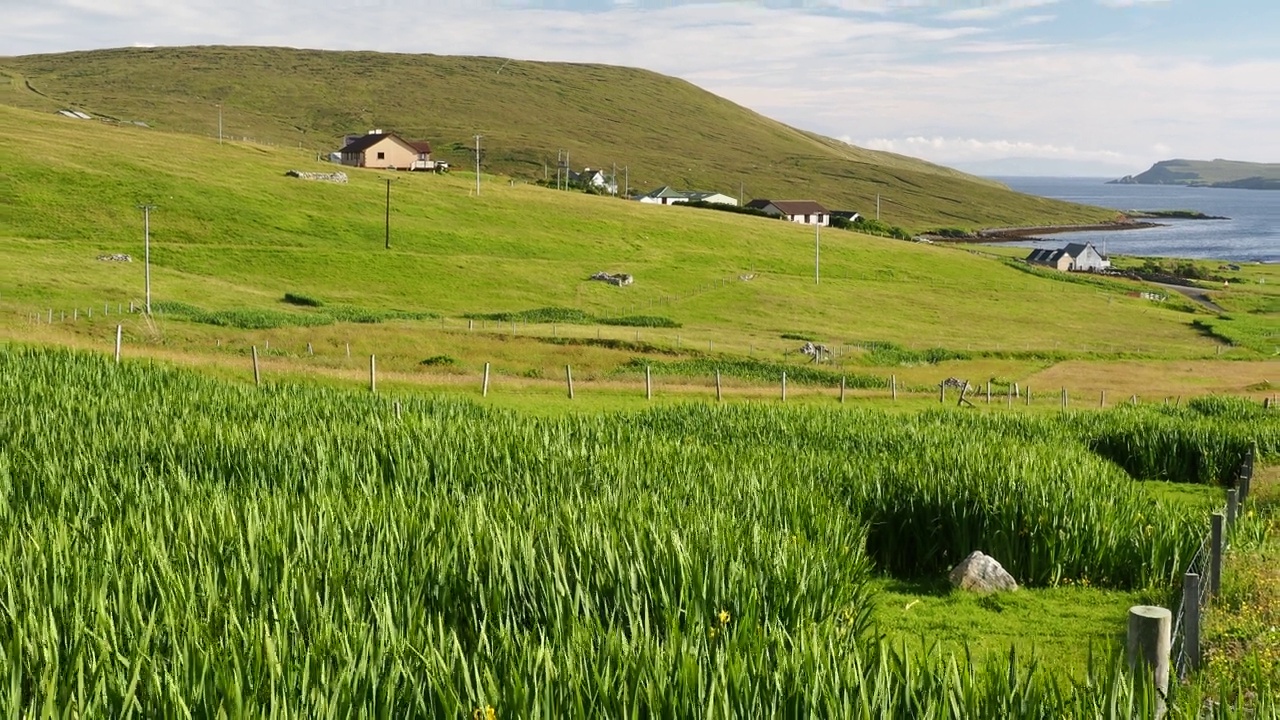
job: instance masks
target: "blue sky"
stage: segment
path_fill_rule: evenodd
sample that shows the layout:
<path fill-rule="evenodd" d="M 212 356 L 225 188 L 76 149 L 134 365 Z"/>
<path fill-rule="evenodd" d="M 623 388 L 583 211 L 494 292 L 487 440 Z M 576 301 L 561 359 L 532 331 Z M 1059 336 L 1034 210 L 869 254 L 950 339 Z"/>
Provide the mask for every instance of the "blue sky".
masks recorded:
<path fill-rule="evenodd" d="M 806 0 L 747 2 L 660 0 L 282 0 L 265 6 L 257 0 L 5 0 L 7 22 L 0 29 L 0 54 L 18 54 L 133 45 L 239 44 L 460 54 L 632 65 L 675 75 L 779 120 L 859 145 L 909 154 L 960 167 L 974 167 L 1005 158 L 1030 158 L 1031 168 L 1112 175 L 1141 171 L 1156 160 L 1177 157 L 1280 161 L 1280 141 L 1275 115 L 1280 104 L 1280 4 L 1270 0 L 978 0 Z"/>

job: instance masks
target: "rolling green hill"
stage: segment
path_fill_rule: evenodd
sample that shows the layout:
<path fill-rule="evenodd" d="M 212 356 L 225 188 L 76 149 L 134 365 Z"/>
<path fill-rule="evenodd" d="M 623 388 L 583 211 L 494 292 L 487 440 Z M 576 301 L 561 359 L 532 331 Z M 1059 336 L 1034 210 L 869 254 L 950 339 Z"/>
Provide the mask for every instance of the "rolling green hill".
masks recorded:
<path fill-rule="evenodd" d="M 631 189 L 643 191 L 663 184 L 757 197 L 811 198 L 834 208 L 873 212 L 877 194 L 883 195 L 882 216 L 887 222 L 912 229 L 1060 224 L 1110 219 L 1112 212 L 1017 194 L 997 183 L 903 156 L 862 149 L 776 122 L 680 80 L 641 70 L 611 66 L 510 61 L 498 58 L 313 51 L 272 48 L 196 47 L 188 48 L 122 49 L 0 59 L 0 103 L 48 112 L 71 107 L 97 116 L 142 122 L 159 129 L 210 136 L 217 135 L 217 104 L 221 104 L 226 135 L 318 151 L 334 151 L 344 135 L 379 128 L 432 142 L 438 157 L 470 168 L 474 134 L 483 134 L 485 171 L 530 180 L 554 175 L 558 149 L 568 150 L 572 167 L 619 167 L 619 183 L 628 175 Z"/>
<path fill-rule="evenodd" d="M 910 346 L 1018 350 L 1106 344 L 1138 353 L 1199 354 L 1207 344 L 1189 325 L 1192 316 L 1125 295 L 1126 289 L 1042 277 L 962 250 L 826 230 L 821 235 L 821 285 L 813 282 L 815 230 L 776 220 L 563 192 L 486 176 L 478 198 L 470 177 L 354 171 L 345 185 L 286 178 L 285 171 L 331 169 L 302 150 L 238 143 L 68 119 L 0 106 L 0 187 L 7 191 L 0 209 L 0 300 L 15 312 L 142 300 L 140 263 L 101 262 L 99 255 L 142 254 L 142 215 L 135 205 L 151 201 L 155 298 L 208 308 L 296 310 L 279 302 L 286 291 L 373 309 L 464 315 L 560 306 L 598 315 L 661 315 L 684 324 L 686 335 L 716 338 L 717 348 L 772 341 L 787 331 L 807 331 L 826 341 L 888 340 Z M 586 279 L 601 270 L 634 274 L 636 285 L 620 289 Z M 385 178 L 391 178 L 391 250 L 384 249 Z"/>
<path fill-rule="evenodd" d="M 1176 185 L 1252 189 L 1267 189 L 1280 190 L 1280 164 L 1269 164 L 1222 160 L 1203 161 L 1176 159 L 1156 163 L 1152 168 L 1136 176 L 1128 176 L 1112 182 L 1119 184 L 1143 184 Z"/>

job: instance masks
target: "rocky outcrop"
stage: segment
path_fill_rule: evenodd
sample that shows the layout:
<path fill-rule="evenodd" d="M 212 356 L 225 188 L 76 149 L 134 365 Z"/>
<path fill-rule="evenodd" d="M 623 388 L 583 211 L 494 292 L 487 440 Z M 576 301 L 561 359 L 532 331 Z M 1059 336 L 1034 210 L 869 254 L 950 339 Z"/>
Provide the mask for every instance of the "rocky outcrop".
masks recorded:
<path fill-rule="evenodd" d="M 344 172 L 324 173 L 291 170 L 284 173 L 289 177 L 294 177 L 306 180 L 328 182 L 343 184 L 348 183 L 348 177 Z"/>
<path fill-rule="evenodd" d="M 980 592 L 1012 591 L 1018 589 L 1018 585 L 1012 576 L 1003 568 L 999 562 L 979 551 L 974 551 L 949 572 L 949 580 L 953 587 L 967 591 Z"/>
<path fill-rule="evenodd" d="M 634 280 L 631 275 L 623 273 L 613 274 L 605 272 L 597 272 L 589 278 L 593 280 L 605 282 L 619 287 L 633 284 Z"/>
<path fill-rule="evenodd" d="M 105 262 L 132 262 L 131 256 L 126 254 L 110 254 L 108 255 L 98 255 L 97 260 Z"/>

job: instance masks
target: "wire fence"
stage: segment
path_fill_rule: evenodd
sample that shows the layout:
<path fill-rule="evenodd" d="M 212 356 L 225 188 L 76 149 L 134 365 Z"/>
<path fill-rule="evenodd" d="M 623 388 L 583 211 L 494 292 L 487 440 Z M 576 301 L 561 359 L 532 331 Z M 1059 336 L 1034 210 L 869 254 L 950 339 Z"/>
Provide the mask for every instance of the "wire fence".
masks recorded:
<path fill-rule="evenodd" d="M 1234 486 L 1228 489 L 1228 499 L 1214 515 L 1210 528 L 1185 570 L 1183 593 L 1174 617 L 1172 632 L 1171 652 L 1175 673 L 1180 680 L 1199 667 L 1202 657 L 1200 631 L 1203 612 L 1211 603 L 1215 593 L 1219 591 L 1222 578 L 1222 560 L 1230 541 L 1230 532 L 1248 496 L 1254 473 L 1256 448 L 1250 448 L 1243 459 L 1236 474 Z"/>

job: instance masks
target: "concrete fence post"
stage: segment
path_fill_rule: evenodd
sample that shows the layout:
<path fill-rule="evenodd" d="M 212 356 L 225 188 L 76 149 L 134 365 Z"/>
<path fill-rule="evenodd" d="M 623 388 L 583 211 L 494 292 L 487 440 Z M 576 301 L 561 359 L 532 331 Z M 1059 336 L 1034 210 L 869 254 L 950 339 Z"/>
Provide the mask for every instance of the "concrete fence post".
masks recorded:
<path fill-rule="evenodd" d="M 370 393 L 376 392 L 376 356 L 371 354 L 369 367 L 370 379 Z"/>
<path fill-rule="evenodd" d="M 1217 596 L 1220 592 L 1225 518 L 1222 513 L 1214 513 L 1211 518 L 1210 555 L 1210 595 Z"/>
<path fill-rule="evenodd" d="M 1227 529 L 1233 528 L 1238 517 L 1238 496 L 1239 492 L 1235 487 L 1227 490 L 1226 514 Z"/>
<path fill-rule="evenodd" d="M 252 346 L 251 348 L 253 372 L 254 378 L 255 386 L 260 386 L 260 376 L 258 354 L 256 346 Z"/>
<path fill-rule="evenodd" d="M 1189 660 L 1189 670 L 1194 671 L 1198 669 L 1201 660 L 1200 643 L 1200 576 L 1195 573 L 1187 573 L 1184 578 L 1183 598 L 1182 602 L 1183 612 L 1183 650 Z"/>
<path fill-rule="evenodd" d="M 574 399 L 574 388 L 571 370 L 571 366 L 567 364 L 566 367 L 566 380 L 569 399 Z"/>
<path fill-rule="evenodd" d="M 645 380 L 646 400 L 652 400 L 652 380 L 651 367 L 646 364 L 645 373 Z"/>
<path fill-rule="evenodd" d="M 489 387 L 490 373 L 490 363 L 486 362 L 484 366 L 482 386 L 482 397 L 487 397 Z"/>
<path fill-rule="evenodd" d="M 115 360 L 116 364 L 120 364 L 121 358 L 122 332 L 122 325 L 117 325 L 115 343 Z"/>
<path fill-rule="evenodd" d="M 781 401 L 786 402 L 787 392 L 786 373 L 784 371 L 781 376 Z"/>
<path fill-rule="evenodd" d="M 1158 694 L 1156 716 L 1163 717 L 1165 706 L 1164 699 L 1168 694 L 1172 616 L 1168 609 L 1155 606 L 1134 606 L 1129 609 L 1127 635 L 1127 658 L 1130 669 L 1137 673 L 1140 669 L 1145 673 L 1151 673 Z"/>

